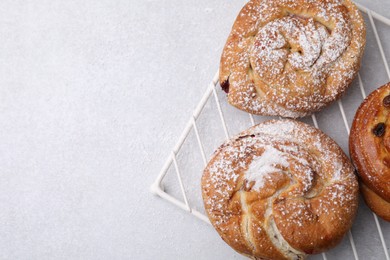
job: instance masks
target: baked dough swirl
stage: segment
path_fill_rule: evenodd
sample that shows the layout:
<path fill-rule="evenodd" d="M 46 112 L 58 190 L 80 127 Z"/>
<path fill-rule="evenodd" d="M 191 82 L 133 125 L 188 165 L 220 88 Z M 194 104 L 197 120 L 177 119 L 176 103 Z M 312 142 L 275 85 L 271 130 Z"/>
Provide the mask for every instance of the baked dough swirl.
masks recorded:
<path fill-rule="evenodd" d="M 365 30 L 364 21 L 356 6 L 349 0 L 342 1 L 338 0 L 252 0 L 243 7 L 235 22 L 222 54 L 220 66 L 220 80 L 222 88 L 228 93 L 228 102 L 238 108 L 254 114 L 269 115 L 277 115 L 287 117 L 300 117 L 319 110 L 342 95 L 355 76 L 359 68 L 365 44 Z"/>
<path fill-rule="evenodd" d="M 335 246 L 350 228 L 357 209 L 358 184 L 352 166 L 347 157 L 336 143 L 319 130 L 303 123 L 290 120 L 272 120 L 250 128 L 224 144 L 217 150 L 205 169 L 202 179 L 202 191 L 205 208 L 211 222 L 224 241 L 241 254 L 257 259 L 304 259 L 307 255 L 321 252 Z"/>
<path fill-rule="evenodd" d="M 351 158 L 357 169 L 361 182 L 361 188 L 363 196 L 367 204 L 374 212 L 385 220 L 390 221 L 390 131 L 389 127 L 390 123 L 390 82 L 370 94 L 363 102 L 357 111 L 352 125 L 349 142 Z"/>

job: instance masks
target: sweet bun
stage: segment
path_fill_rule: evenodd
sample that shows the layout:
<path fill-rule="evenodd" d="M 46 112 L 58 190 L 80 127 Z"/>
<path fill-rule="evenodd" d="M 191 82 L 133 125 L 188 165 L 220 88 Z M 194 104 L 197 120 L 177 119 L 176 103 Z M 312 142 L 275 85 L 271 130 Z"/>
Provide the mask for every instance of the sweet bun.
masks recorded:
<path fill-rule="evenodd" d="M 319 130 L 303 123 L 290 120 L 271 120 L 248 129 L 219 147 L 206 167 L 202 177 L 202 193 L 206 211 L 211 222 L 224 241 L 239 253 L 255 259 L 304 259 L 307 255 L 323 252 L 337 245 L 351 226 L 358 207 L 358 185 L 352 165 L 342 150 L 334 141 Z"/>
<path fill-rule="evenodd" d="M 360 177 L 362 194 L 367 204 L 374 212 L 385 220 L 390 221 L 390 127 L 390 82 L 370 94 L 363 102 L 358 109 L 353 122 L 350 135 L 349 144 L 351 157 Z"/>
<path fill-rule="evenodd" d="M 349 0 L 342 1 L 336 0 L 251 0 L 243 8 L 237 17 L 223 51 L 220 64 L 220 80 L 221 86 L 228 94 L 228 102 L 239 109 L 255 114 L 264 115 L 275 115 L 294 118 L 304 116 L 319 110 L 333 101 L 339 98 L 349 85 L 359 70 L 362 56 L 365 45 L 365 27 L 363 18 L 356 6 Z"/>

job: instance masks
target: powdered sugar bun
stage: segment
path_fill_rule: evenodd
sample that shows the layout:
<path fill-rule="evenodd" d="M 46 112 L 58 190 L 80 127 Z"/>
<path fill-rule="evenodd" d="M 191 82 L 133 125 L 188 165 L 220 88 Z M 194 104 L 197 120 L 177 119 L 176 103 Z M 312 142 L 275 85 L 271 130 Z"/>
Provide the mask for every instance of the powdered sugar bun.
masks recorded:
<path fill-rule="evenodd" d="M 248 129 L 225 143 L 217 150 L 205 169 L 202 179 L 202 191 L 205 208 L 211 222 L 224 241 L 241 254 L 258 259 L 303 259 L 309 254 L 319 253 L 335 246 L 349 229 L 355 216 L 358 204 L 357 198 L 358 186 L 352 166 L 347 157 L 335 142 L 319 130 L 303 123 L 290 120 L 271 120 Z"/>
<path fill-rule="evenodd" d="M 235 22 L 222 54 L 220 66 L 220 80 L 222 88 L 228 93 L 228 102 L 238 108 L 254 114 L 267 115 L 277 115 L 287 117 L 300 117 L 319 110 L 341 96 L 357 73 L 359 68 L 365 44 L 365 27 L 363 18 L 355 5 L 349 0 L 252 0 L 242 8 Z"/>

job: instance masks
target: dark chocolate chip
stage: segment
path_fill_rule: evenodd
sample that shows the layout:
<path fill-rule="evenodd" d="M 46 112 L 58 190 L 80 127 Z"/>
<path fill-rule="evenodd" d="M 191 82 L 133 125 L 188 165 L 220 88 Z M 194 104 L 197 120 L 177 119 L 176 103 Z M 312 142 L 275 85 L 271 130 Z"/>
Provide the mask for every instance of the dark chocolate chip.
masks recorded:
<path fill-rule="evenodd" d="M 224 92 L 229 93 L 229 88 L 230 86 L 229 81 L 229 77 L 228 79 L 221 83 L 221 87 Z"/>
<path fill-rule="evenodd" d="M 378 137 L 382 137 L 384 135 L 386 128 L 386 127 L 385 123 L 378 123 L 373 129 L 372 131 L 374 135 L 376 135 Z"/>
<path fill-rule="evenodd" d="M 389 108 L 390 106 L 390 95 L 386 96 L 383 100 L 383 103 L 384 107 Z"/>

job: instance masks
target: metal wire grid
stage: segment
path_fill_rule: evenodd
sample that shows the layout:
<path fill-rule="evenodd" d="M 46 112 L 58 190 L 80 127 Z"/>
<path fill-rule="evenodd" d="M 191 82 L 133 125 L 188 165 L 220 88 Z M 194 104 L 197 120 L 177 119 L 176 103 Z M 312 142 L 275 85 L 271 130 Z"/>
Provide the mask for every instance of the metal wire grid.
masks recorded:
<path fill-rule="evenodd" d="M 195 209 L 190 207 L 182 179 L 182 173 L 178 166 L 177 155 L 191 131 L 193 129 L 196 137 L 202 159 L 205 167 L 207 165 L 207 161 L 204 148 L 199 134 L 197 120 L 212 94 L 214 97 L 215 101 L 225 137 L 227 140 L 230 137 L 220 103 L 219 98 L 216 91 L 216 87 L 218 83 L 218 77 L 219 73 L 217 72 L 202 98 L 194 111 L 183 132 L 168 158 L 156 180 L 151 187 L 151 192 L 184 210 L 207 223 L 210 223 L 207 217 L 203 214 Z M 390 19 L 387 18 L 357 3 L 356 4 L 363 13 L 367 14 L 374 33 L 375 37 L 389 81 L 390 81 L 390 71 L 382 44 L 374 20 L 374 18 L 389 26 L 390 26 Z M 184 202 L 165 192 L 162 186 L 162 182 L 172 164 L 174 165 Z M 386 260 L 390 260 L 389 254 L 387 250 L 387 246 L 380 223 L 376 214 L 372 213 L 385 255 Z M 349 135 L 350 129 L 341 99 L 337 101 L 347 134 Z M 349 230 L 348 237 L 353 253 L 355 260 L 359 259 L 352 233 Z M 362 98 L 366 99 L 366 93 L 360 73 L 358 75 L 358 81 L 361 92 Z M 319 128 L 316 116 L 314 113 L 311 117 L 315 127 Z M 255 126 L 255 121 L 252 115 L 248 113 L 251 124 Z M 326 254 L 322 253 L 323 260 L 327 260 Z"/>

